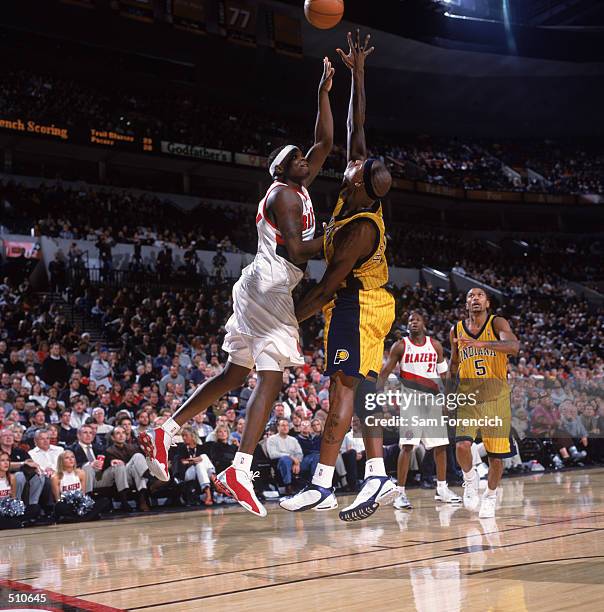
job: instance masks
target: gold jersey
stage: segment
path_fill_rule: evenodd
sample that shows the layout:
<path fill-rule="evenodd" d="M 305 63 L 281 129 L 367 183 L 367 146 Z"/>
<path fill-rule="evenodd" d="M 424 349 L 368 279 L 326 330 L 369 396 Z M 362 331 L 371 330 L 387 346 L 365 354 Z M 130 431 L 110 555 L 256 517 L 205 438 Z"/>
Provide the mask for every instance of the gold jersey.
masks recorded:
<path fill-rule="evenodd" d="M 357 262 L 351 273 L 344 283 L 341 288 L 347 288 L 352 289 L 356 288 L 366 290 L 382 287 L 388 283 L 388 266 L 386 256 L 386 235 L 381 202 L 377 201 L 369 208 L 358 210 L 345 215 L 341 212 L 345 202 L 341 193 L 330 220 L 325 230 L 324 241 L 324 250 L 325 258 L 328 264 L 334 253 L 334 239 L 337 232 L 346 225 L 358 219 L 367 219 L 373 222 L 378 232 L 374 249 L 368 257 Z"/>
<path fill-rule="evenodd" d="M 489 348 L 461 347 L 457 345 L 459 369 L 458 370 L 460 382 L 459 393 L 478 392 L 477 400 L 481 402 L 493 399 L 509 392 L 507 384 L 507 371 L 508 355 L 502 352 L 497 352 Z M 470 333 L 466 327 L 465 321 L 457 321 L 455 328 L 455 338 L 467 338 L 486 342 L 499 340 L 498 336 L 493 326 L 495 315 L 489 315 L 482 328 L 477 335 Z"/>

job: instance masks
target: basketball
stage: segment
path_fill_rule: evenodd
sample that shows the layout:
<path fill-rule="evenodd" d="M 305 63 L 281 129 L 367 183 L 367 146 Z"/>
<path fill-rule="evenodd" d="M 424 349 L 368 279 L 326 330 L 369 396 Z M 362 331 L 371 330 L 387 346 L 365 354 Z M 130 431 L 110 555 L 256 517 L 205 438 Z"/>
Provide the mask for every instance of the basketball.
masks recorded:
<path fill-rule="evenodd" d="M 328 29 L 333 27 L 339 23 L 342 18 L 344 11 L 344 4 L 343 0 L 305 0 L 304 7 L 304 12 L 307 19 L 314 27 L 321 29 Z"/>

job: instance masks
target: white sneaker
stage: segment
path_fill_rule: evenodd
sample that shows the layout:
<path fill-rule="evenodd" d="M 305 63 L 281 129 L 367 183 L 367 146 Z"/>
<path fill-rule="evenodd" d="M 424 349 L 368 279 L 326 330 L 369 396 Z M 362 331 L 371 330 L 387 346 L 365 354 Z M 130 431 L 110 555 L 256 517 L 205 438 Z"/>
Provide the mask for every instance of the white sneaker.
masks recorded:
<path fill-rule="evenodd" d="M 495 514 L 497 498 L 496 495 L 490 496 L 484 495 L 481 501 L 479 515 L 479 519 L 490 519 L 495 517 Z"/>
<path fill-rule="evenodd" d="M 463 499 L 449 489 L 448 484 L 441 487 L 437 487 L 437 488 L 434 500 L 446 503 L 461 503 Z"/>
<path fill-rule="evenodd" d="M 378 509 L 381 504 L 390 504 L 395 500 L 399 493 L 399 489 L 389 477 L 383 476 L 370 476 L 364 480 L 363 486 L 352 504 L 343 509 L 338 515 L 341 520 L 349 522 L 362 520 L 369 517 Z"/>
<path fill-rule="evenodd" d="M 256 496 L 253 485 L 253 480 L 259 476 L 259 472 L 251 473 L 245 470 L 236 469 L 234 466 L 230 466 L 218 475 L 213 484 L 217 491 L 227 498 L 231 497 L 239 503 L 244 508 L 254 515 L 261 517 L 265 517 L 268 513 Z"/>
<path fill-rule="evenodd" d="M 464 480 L 463 485 L 464 490 L 463 497 L 463 503 L 465 508 L 472 511 L 476 511 L 480 503 L 479 490 L 479 479 L 476 474 L 472 480 Z"/>
<path fill-rule="evenodd" d="M 150 473 L 159 480 L 165 482 L 170 481 L 169 464 L 169 449 L 173 444 L 172 437 L 160 427 L 149 431 L 144 431 L 138 434 L 138 441 L 145 455 Z"/>
<path fill-rule="evenodd" d="M 312 509 L 316 511 L 325 511 L 334 509 L 338 507 L 338 503 L 333 488 L 325 488 L 311 483 L 305 487 L 299 492 L 292 496 L 283 498 L 279 503 L 280 507 L 286 510 L 294 512 L 306 511 Z"/>
<path fill-rule="evenodd" d="M 412 509 L 413 507 L 405 493 L 399 492 L 398 497 L 394 500 L 393 505 L 396 510 Z"/>

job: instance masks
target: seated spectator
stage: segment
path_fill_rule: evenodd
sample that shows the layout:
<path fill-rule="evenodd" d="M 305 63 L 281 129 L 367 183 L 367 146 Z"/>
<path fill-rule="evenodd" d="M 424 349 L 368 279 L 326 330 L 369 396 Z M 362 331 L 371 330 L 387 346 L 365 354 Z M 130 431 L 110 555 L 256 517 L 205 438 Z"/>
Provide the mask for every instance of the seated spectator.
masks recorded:
<path fill-rule="evenodd" d="M 220 426 L 226 427 L 229 432 L 230 437 L 230 430 L 227 423 L 227 419 L 225 415 L 219 415 L 216 419 L 216 425 L 214 429 L 206 436 L 205 442 L 215 442 L 217 439 L 217 428 Z"/>
<path fill-rule="evenodd" d="M 104 385 L 106 390 L 111 390 L 112 382 L 111 382 L 113 374 L 111 366 L 108 360 L 108 348 L 103 346 L 96 357 L 92 361 L 90 369 L 90 381 L 96 383 L 96 386 Z"/>
<path fill-rule="evenodd" d="M 134 486 L 138 493 L 138 506 L 140 511 L 145 512 L 150 510 L 147 490 L 149 474 L 146 461 L 138 446 L 127 442 L 126 430 L 123 426 L 117 425 L 111 433 L 112 444 L 105 450 L 105 460 L 101 472 L 101 480 L 104 472 L 110 469 L 125 468 L 114 472 L 115 483 L 119 493 L 125 492 L 129 486 Z"/>
<path fill-rule="evenodd" d="M 30 415 L 30 426 L 26 430 L 24 434 L 24 439 L 29 445 L 33 446 L 32 442 L 34 437 L 35 432 L 40 429 L 46 429 L 46 414 L 45 409 L 39 408 L 33 411 Z"/>
<path fill-rule="evenodd" d="M 96 424 L 96 435 L 104 436 L 109 433 L 113 430 L 113 426 L 105 422 L 105 418 L 106 414 L 104 408 L 99 406 L 92 410 L 92 418 Z"/>
<path fill-rule="evenodd" d="M 292 495 L 294 491 L 292 487 L 292 477 L 300 473 L 303 452 L 297 439 L 289 435 L 289 421 L 283 417 L 277 424 L 277 433 L 270 436 L 267 441 L 267 453 L 270 459 L 277 462 L 277 471 L 288 495 Z"/>
<path fill-rule="evenodd" d="M 192 426 L 197 435 L 201 440 L 206 441 L 209 434 L 213 432 L 213 429 L 208 420 L 209 416 L 207 411 L 198 414 L 193 417 L 193 422 Z"/>
<path fill-rule="evenodd" d="M 135 436 L 132 421 L 132 419 L 128 416 L 125 415 L 118 418 L 116 416 L 116 425 L 121 426 L 124 430 L 126 438 L 125 441 L 129 444 L 136 446 L 139 446 Z"/>
<path fill-rule="evenodd" d="M 72 405 L 72 412 L 70 420 L 70 426 L 77 430 L 85 423 L 87 419 L 90 415 L 86 412 L 86 403 L 82 396 L 78 396 L 75 400 Z"/>
<path fill-rule="evenodd" d="M 203 446 L 197 443 L 193 429 L 188 426 L 184 426 L 181 430 L 183 442 L 177 445 L 173 460 L 174 470 L 174 476 L 180 480 L 186 482 L 196 480 L 199 484 L 204 504 L 208 506 L 213 504 L 212 496 L 210 486 L 211 477 L 216 473 L 214 466 L 207 455 L 203 451 Z"/>
<path fill-rule="evenodd" d="M 285 418 L 289 424 L 289 419 L 285 416 L 286 412 L 284 404 L 280 402 L 276 402 L 273 406 L 271 416 L 268 422 L 267 427 L 271 429 L 276 430 L 278 425 L 278 421 Z"/>
<path fill-rule="evenodd" d="M 229 443 L 236 445 L 238 448 L 240 445 L 242 436 L 245 425 L 245 418 L 238 418 L 236 424 L 235 430 L 230 433 L 229 439 Z"/>
<path fill-rule="evenodd" d="M 302 420 L 300 424 L 299 433 L 293 436 L 297 439 L 303 452 L 303 456 L 300 467 L 300 474 L 306 477 L 309 482 L 314 474 L 316 466 L 319 462 L 319 458 L 322 435 L 313 431 L 309 420 Z M 290 430 L 290 437 L 292 435 Z"/>
<path fill-rule="evenodd" d="M 38 465 L 42 474 L 48 478 L 56 472 L 57 466 L 57 461 L 58 457 L 63 451 L 62 447 L 50 445 L 50 436 L 48 430 L 44 429 L 37 429 L 34 436 L 35 447 L 29 451 L 30 458 Z"/>
<path fill-rule="evenodd" d="M 44 480 L 39 473 L 39 467 L 27 452 L 15 445 L 15 439 L 13 431 L 9 429 L 0 430 L 0 451 L 9 455 L 9 470 L 14 480 L 16 487 L 14 498 L 22 500 L 28 506 L 33 505 L 38 507 L 40 497 L 44 484 Z M 29 480 L 29 494 L 28 499 L 23 499 L 23 494 L 25 486 Z"/>
<path fill-rule="evenodd" d="M 71 427 L 71 418 L 72 412 L 70 408 L 66 408 L 60 413 L 58 445 L 64 448 L 73 444 L 77 438 L 77 428 Z"/>
<path fill-rule="evenodd" d="M 345 435 L 341 449 L 341 455 L 346 468 L 347 490 L 354 492 L 358 491 L 360 480 L 365 471 L 366 453 L 362 435 L 360 419 L 355 415 L 352 419 L 352 429 Z"/>
<path fill-rule="evenodd" d="M 202 451 L 209 456 L 211 462 L 215 467 L 216 473 L 220 473 L 231 465 L 237 451 L 237 446 L 228 442 L 230 432 L 227 426 L 223 424 L 218 424 L 214 431 L 216 440 L 205 443 L 202 447 Z"/>
<path fill-rule="evenodd" d="M 133 434 L 136 438 L 141 433 L 149 429 L 152 429 L 153 427 L 151 423 L 149 412 L 145 408 L 141 408 L 136 414 L 136 419 L 137 425 L 133 429 Z"/>
<path fill-rule="evenodd" d="M 247 404 L 256 386 L 257 382 L 256 375 L 252 373 L 248 378 L 246 385 L 241 391 L 239 395 L 239 402 L 238 407 L 240 416 L 245 416 L 245 412 L 247 407 Z"/>

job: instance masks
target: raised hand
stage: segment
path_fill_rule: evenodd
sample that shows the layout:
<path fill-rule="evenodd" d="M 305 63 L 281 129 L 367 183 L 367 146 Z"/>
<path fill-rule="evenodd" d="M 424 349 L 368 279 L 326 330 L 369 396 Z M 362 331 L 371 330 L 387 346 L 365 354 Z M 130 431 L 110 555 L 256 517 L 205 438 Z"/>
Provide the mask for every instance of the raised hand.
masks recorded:
<path fill-rule="evenodd" d="M 329 92 L 332 87 L 332 81 L 335 71 L 328 57 L 324 57 L 323 62 L 323 73 L 320 82 L 319 87 L 319 91 Z"/>
<path fill-rule="evenodd" d="M 347 39 L 349 46 L 349 51 L 346 55 L 341 48 L 337 48 L 336 51 L 340 56 L 345 65 L 352 70 L 356 68 L 360 69 L 364 68 L 365 58 L 374 51 L 374 46 L 369 47 L 370 34 L 366 35 L 363 45 L 361 47 L 360 35 L 360 31 L 357 27 L 356 34 L 356 40 L 353 40 L 351 32 L 347 32 Z"/>

